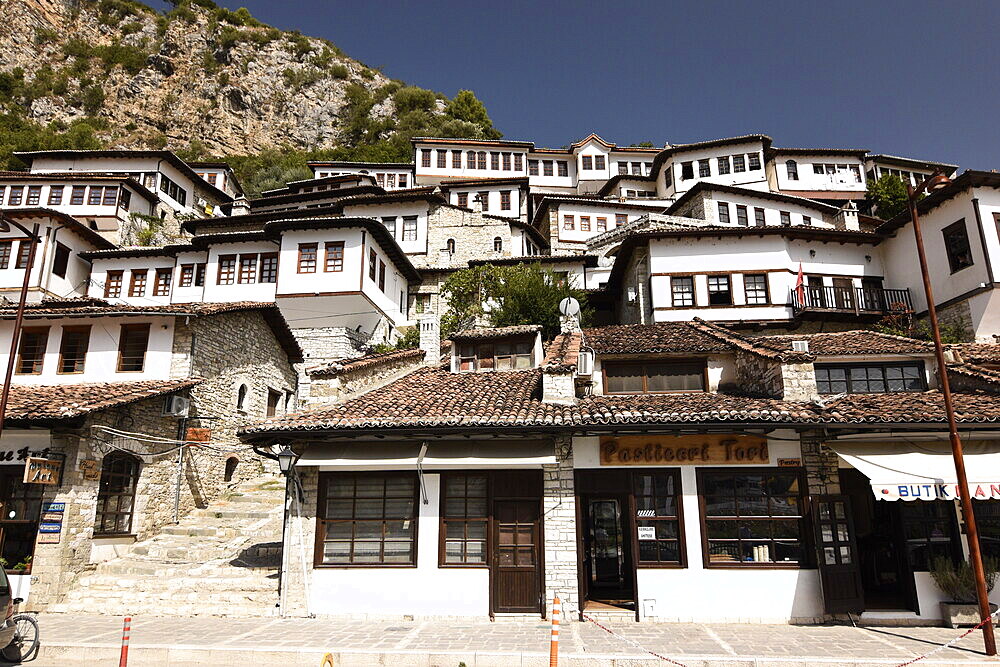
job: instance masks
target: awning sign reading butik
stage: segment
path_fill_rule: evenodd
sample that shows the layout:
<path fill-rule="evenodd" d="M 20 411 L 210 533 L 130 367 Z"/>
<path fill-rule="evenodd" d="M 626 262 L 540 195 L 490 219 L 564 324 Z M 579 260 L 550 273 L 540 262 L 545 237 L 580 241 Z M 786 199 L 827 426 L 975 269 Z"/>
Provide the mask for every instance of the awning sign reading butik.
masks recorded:
<path fill-rule="evenodd" d="M 875 499 L 894 501 L 899 500 L 955 500 L 960 497 L 950 444 L 939 442 L 857 442 L 841 441 L 827 443 L 839 456 L 869 478 Z M 981 500 L 1000 499 L 1000 441 L 963 441 L 964 456 L 971 498 Z"/>

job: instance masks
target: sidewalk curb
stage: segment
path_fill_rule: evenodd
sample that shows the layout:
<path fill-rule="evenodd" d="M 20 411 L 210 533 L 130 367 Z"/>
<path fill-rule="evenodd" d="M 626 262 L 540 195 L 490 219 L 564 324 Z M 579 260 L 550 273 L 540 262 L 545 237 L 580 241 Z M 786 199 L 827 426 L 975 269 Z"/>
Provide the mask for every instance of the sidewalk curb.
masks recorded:
<path fill-rule="evenodd" d="M 381 666 L 404 667 L 457 667 L 463 661 L 467 667 L 547 667 L 549 657 L 547 653 L 536 652 L 464 651 L 397 651 L 331 650 L 286 646 L 262 646 L 258 648 L 212 647 L 179 644 L 170 646 L 143 644 L 130 644 L 129 661 L 132 667 L 158 666 L 167 667 L 244 667 L 248 665 L 281 665 L 285 667 L 317 667 L 326 653 L 331 653 L 338 667 L 362 667 Z M 688 667 L 809 667 L 819 665 L 854 667 L 890 667 L 898 665 L 907 658 L 884 659 L 817 657 L 788 658 L 765 656 L 701 655 L 670 655 Z M 33 666 L 87 664 L 110 664 L 119 657 L 120 645 L 107 643 L 69 643 L 49 642 L 43 644 Z M 560 655 L 560 667 L 661 667 L 666 663 L 653 657 L 639 654 L 570 654 Z M 982 660 L 947 661 L 928 659 L 920 661 L 920 665 L 952 666 L 957 667 L 991 664 Z"/>

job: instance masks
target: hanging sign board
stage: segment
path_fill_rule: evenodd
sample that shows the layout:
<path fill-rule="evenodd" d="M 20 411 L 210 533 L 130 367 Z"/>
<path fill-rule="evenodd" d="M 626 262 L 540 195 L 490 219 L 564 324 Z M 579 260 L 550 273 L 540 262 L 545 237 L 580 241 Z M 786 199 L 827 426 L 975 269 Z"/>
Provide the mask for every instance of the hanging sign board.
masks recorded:
<path fill-rule="evenodd" d="M 600 465 L 605 466 L 638 465 L 671 465 L 732 464 L 763 465 L 770 463 L 766 439 L 758 436 L 738 434 L 673 435 L 627 436 L 602 438 L 600 446 Z"/>
<path fill-rule="evenodd" d="M 62 460 L 29 457 L 26 462 L 23 482 L 27 483 L 49 485 L 59 485 L 62 468 Z"/>
<path fill-rule="evenodd" d="M 647 526 L 637 526 L 638 536 L 638 540 L 655 540 L 655 527 Z"/>
<path fill-rule="evenodd" d="M 0 465 L 10 464 L 11 465 L 23 464 L 31 457 L 46 458 L 49 452 L 48 448 L 40 450 L 31 450 L 28 446 L 8 445 L 4 445 L 0 447 Z"/>
<path fill-rule="evenodd" d="M 211 442 L 211 428 L 195 427 L 188 427 L 186 430 L 186 434 L 185 439 L 190 442 Z"/>
<path fill-rule="evenodd" d="M 84 459 L 80 461 L 79 466 L 83 479 L 89 481 L 96 481 L 100 479 L 100 472 L 98 467 L 98 463 L 96 459 Z"/>

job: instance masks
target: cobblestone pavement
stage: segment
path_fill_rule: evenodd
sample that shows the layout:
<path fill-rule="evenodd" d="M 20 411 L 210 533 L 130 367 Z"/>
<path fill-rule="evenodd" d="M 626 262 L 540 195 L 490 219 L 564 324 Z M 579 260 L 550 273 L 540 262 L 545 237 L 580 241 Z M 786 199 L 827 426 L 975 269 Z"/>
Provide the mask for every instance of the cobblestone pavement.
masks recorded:
<path fill-rule="evenodd" d="M 134 617 L 129 665 L 253 665 L 257 664 L 316 665 L 327 650 L 337 655 L 337 667 L 352 665 L 399 665 L 429 667 L 471 667 L 513 665 L 523 667 L 548 664 L 549 626 L 545 621 L 463 621 L 369 622 L 320 619 L 159 618 Z M 608 626 L 640 645 L 689 666 L 836 665 L 898 665 L 931 650 L 962 632 L 941 628 L 870 628 L 737 624 L 646 624 Z M 121 617 L 66 614 L 39 615 L 43 651 L 30 665 L 102 665 L 117 660 L 122 626 Z M 628 665 L 634 667 L 666 664 L 588 623 L 567 623 L 562 626 L 560 666 Z M 983 654 L 981 633 L 976 633 L 918 665 L 956 665 L 995 662 Z"/>

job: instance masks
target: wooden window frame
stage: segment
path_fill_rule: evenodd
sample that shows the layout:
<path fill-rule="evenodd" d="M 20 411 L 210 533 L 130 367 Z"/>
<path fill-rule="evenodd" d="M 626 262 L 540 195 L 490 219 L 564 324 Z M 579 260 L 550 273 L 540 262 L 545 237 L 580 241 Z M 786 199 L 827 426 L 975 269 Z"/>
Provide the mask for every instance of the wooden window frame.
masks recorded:
<path fill-rule="evenodd" d="M 509 152 L 501 152 L 502 160 L 502 171 L 512 171 L 512 154 Z"/>
<path fill-rule="evenodd" d="M 468 208 L 468 192 L 463 192 L 461 193 L 457 193 L 457 206 L 464 208 Z"/>
<path fill-rule="evenodd" d="M 563 219 L 563 230 L 575 230 L 575 216 L 568 214 L 564 214 Z"/>
<path fill-rule="evenodd" d="M 607 217 L 603 216 L 597 216 L 596 219 L 596 226 L 595 228 L 597 232 L 602 232 L 607 231 L 608 221 Z"/>
<path fill-rule="evenodd" d="M 439 169 L 447 169 L 448 151 L 443 149 L 438 149 L 436 157 L 436 167 Z"/>
<path fill-rule="evenodd" d="M 324 252 L 325 252 L 324 261 L 324 272 L 342 272 L 344 267 L 345 241 L 329 241 L 325 243 Z"/>
<path fill-rule="evenodd" d="M 61 205 L 64 192 L 66 186 L 50 186 L 49 192 L 47 200 L 48 205 Z"/>
<path fill-rule="evenodd" d="M 899 361 L 823 363 L 817 364 L 814 371 L 845 370 L 846 394 L 875 394 L 890 393 L 894 394 L 917 393 L 928 390 L 927 382 L 926 367 L 922 360 L 903 360 Z M 859 368 L 871 369 L 876 368 L 882 371 L 882 381 L 885 385 L 884 391 L 877 392 L 865 391 L 854 391 L 850 370 Z M 920 386 L 915 389 L 889 390 L 889 379 L 886 375 L 888 368 L 916 367 Z M 832 392 L 819 392 L 820 381 L 817 376 L 817 392 L 828 395 Z M 827 385 L 833 381 L 827 379 L 821 381 Z"/>
<path fill-rule="evenodd" d="M 741 154 L 732 156 L 733 160 L 733 173 L 744 173 L 746 170 L 746 163 L 744 155 Z"/>
<path fill-rule="evenodd" d="M 699 159 L 698 162 L 698 178 L 707 178 L 711 177 L 711 164 L 709 159 Z"/>
<path fill-rule="evenodd" d="M 785 161 L 786 173 L 788 180 L 793 181 L 798 181 L 799 179 L 797 161 L 789 159 Z"/>
<path fill-rule="evenodd" d="M 0 269 L 7 269 L 10 264 L 10 261 L 13 254 L 13 248 L 14 242 L 11 240 L 0 240 Z"/>
<path fill-rule="evenodd" d="M 368 279 L 374 282 L 376 280 L 377 272 L 377 264 L 378 258 L 376 250 L 373 248 L 369 248 L 368 269 Z"/>
<path fill-rule="evenodd" d="M 373 471 L 337 472 L 319 472 L 318 478 L 315 541 L 313 567 L 327 569 L 385 568 L 400 569 L 417 569 L 419 559 L 420 489 L 420 481 L 416 471 Z M 359 519 L 329 519 L 325 518 L 328 486 L 326 481 L 335 476 L 370 477 L 408 476 L 413 479 L 413 510 L 409 521 L 413 522 L 411 561 L 407 563 L 323 563 L 323 547 L 326 530 L 325 523 L 339 521 L 355 523 Z M 381 553 L 384 560 L 384 538 Z M 356 494 L 351 498 L 356 500 Z M 387 521 L 383 517 L 381 521 Z"/>
<path fill-rule="evenodd" d="M 39 375 L 43 374 L 45 358 L 47 352 L 50 326 L 33 326 L 31 327 L 23 327 L 18 342 L 17 352 L 14 375 Z M 29 335 L 34 336 L 42 336 L 40 349 L 40 353 L 37 357 L 32 357 L 27 360 L 31 363 L 30 370 L 25 371 L 21 369 L 25 360 L 24 356 L 27 338 Z"/>
<path fill-rule="evenodd" d="M 657 359 L 617 360 L 609 360 L 602 363 L 602 382 L 603 394 L 607 395 L 620 396 L 650 394 L 707 393 L 709 388 L 708 365 L 708 357 L 686 357 L 682 359 L 661 358 Z M 702 390 L 687 389 L 654 391 L 648 391 L 648 385 L 649 375 L 646 367 L 650 365 L 663 364 L 683 364 L 702 365 Z M 642 391 L 614 392 L 608 390 L 607 370 L 608 366 L 614 367 L 619 366 L 638 367 L 642 368 Z"/>
<path fill-rule="evenodd" d="M 717 170 L 719 175 L 727 175 L 731 173 L 731 168 L 730 159 L 728 155 L 726 156 L 721 156 L 716 159 L 717 165 Z"/>
<path fill-rule="evenodd" d="M 67 274 L 69 261 L 72 254 L 71 248 L 56 240 L 55 245 L 56 247 L 53 256 L 52 273 L 58 277 L 65 279 Z"/>
<path fill-rule="evenodd" d="M 628 218 L 627 214 L 615 214 L 615 222 L 616 228 L 628 222 Z"/>
<path fill-rule="evenodd" d="M 256 284 L 259 267 L 259 253 L 239 254 L 237 273 L 237 284 Z"/>
<path fill-rule="evenodd" d="M 86 197 L 86 186 L 72 186 L 70 198 L 70 205 L 79 206 L 85 205 Z"/>
<path fill-rule="evenodd" d="M 765 306 L 771 304 L 769 284 L 769 278 L 767 273 L 749 273 L 747 274 L 743 274 L 744 288 L 744 298 L 746 305 L 755 306 Z M 751 303 L 750 298 L 750 292 L 747 288 L 747 278 L 763 278 L 763 283 L 764 301 Z"/>
<path fill-rule="evenodd" d="M 237 264 L 237 254 L 227 254 L 225 255 L 219 255 L 217 262 L 217 285 L 231 285 L 236 284 Z"/>
<path fill-rule="evenodd" d="M 451 165 L 452 169 L 462 169 L 462 150 L 451 150 Z"/>
<path fill-rule="evenodd" d="M 98 206 L 102 205 L 103 191 L 103 186 L 89 186 L 87 197 L 87 206 Z"/>
<path fill-rule="evenodd" d="M 265 417 L 272 417 L 276 416 L 278 412 L 278 407 L 282 404 L 283 393 L 275 390 L 269 387 L 267 391 L 267 400 L 266 404 Z"/>
<path fill-rule="evenodd" d="M 581 158 L 581 170 L 586 171 L 594 171 L 593 161 L 593 157 L 590 155 L 582 155 Z"/>
<path fill-rule="evenodd" d="M 551 177 L 554 175 L 553 162 L 552 160 L 542 160 L 542 172 L 543 176 L 547 177 Z"/>
<path fill-rule="evenodd" d="M 118 349 L 118 354 L 116 368 L 116 373 L 141 373 L 145 371 L 145 363 L 149 350 L 149 339 L 152 326 L 148 323 L 129 323 L 120 325 Z M 129 370 L 125 370 L 123 367 L 126 340 L 127 332 L 139 332 L 145 331 L 146 340 L 142 356 L 141 368 Z"/>
<path fill-rule="evenodd" d="M 568 161 L 562 160 L 556 161 L 557 169 L 557 173 L 558 177 L 564 178 L 568 177 Z"/>
<path fill-rule="evenodd" d="M 378 286 L 380 291 L 385 292 L 386 282 L 386 266 L 385 262 L 380 259 L 378 263 Z"/>
<path fill-rule="evenodd" d="M 483 212 L 489 212 L 489 191 L 480 191 L 476 193 L 481 205 L 481 207 Z"/>
<path fill-rule="evenodd" d="M 491 151 L 490 154 L 490 170 L 496 171 L 500 171 L 500 153 Z"/>
<path fill-rule="evenodd" d="M 694 173 L 694 167 L 692 161 L 680 162 L 681 170 L 680 180 L 684 181 L 688 180 L 692 180 L 695 178 Z"/>
<path fill-rule="evenodd" d="M 684 515 L 683 491 L 681 469 L 677 467 L 658 467 L 641 470 L 629 470 L 629 504 L 632 514 L 632 546 L 637 568 L 646 569 L 684 569 L 688 568 Z M 674 521 L 677 525 L 678 562 L 653 561 L 642 561 L 640 555 L 638 535 L 638 528 L 641 521 Z M 639 517 L 638 498 L 647 494 L 636 494 L 637 478 L 643 474 L 663 474 L 668 475 L 673 479 L 675 492 L 674 497 L 676 512 L 675 516 L 653 517 Z"/>
<path fill-rule="evenodd" d="M 500 206 L 501 210 L 511 210 L 512 201 L 511 194 L 511 190 L 501 190 L 500 193 Z"/>
<path fill-rule="evenodd" d="M 766 226 L 766 218 L 765 209 L 760 207 L 754 207 L 755 220 L 754 222 L 755 226 L 760 227 Z"/>
<path fill-rule="evenodd" d="M 128 297 L 144 297 L 148 281 L 148 277 L 149 269 L 130 269 L 130 279 L 128 293 Z"/>
<path fill-rule="evenodd" d="M 599 171 L 604 171 L 607 167 L 606 157 L 602 154 L 594 154 L 594 170 Z"/>
<path fill-rule="evenodd" d="M 961 218 L 955 222 L 948 225 L 941 230 L 943 244 L 948 261 L 951 275 L 970 267 L 974 266 L 975 262 L 972 251 L 967 227 L 965 223 L 965 218 Z M 957 238 L 959 232 L 964 240 L 964 252 L 968 257 L 968 263 L 960 263 L 960 257 L 954 250 L 950 239 Z"/>
<path fill-rule="evenodd" d="M 779 211 L 780 222 L 782 225 L 789 226 L 791 225 L 791 215 L 789 211 Z"/>
<path fill-rule="evenodd" d="M 733 284 L 731 274 L 710 274 L 707 277 L 708 306 L 730 306 L 734 305 L 733 292 Z M 727 303 L 712 303 L 712 294 L 720 294 L 724 292 L 728 292 L 729 298 Z M 712 289 L 712 284 L 713 280 L 717 281 L 724 278 L 725 279 L 727 288 L 726 290 Z"/>
<path fill-rule="evenodd" d="M 591 231 L 591 217 L 588 215 L 580 215 L 580 231 L 588 232 Z"/>
<path fill-rule="evenodd" d="M 443 471 L 440 475 L 438 525 L 439 532 L 438 549 L 438 568 L 445 569 L 489 569 L 494 546 L 492 534 L 492 494 L 493 490 L 492 477 L 488 471 L 463 470 L 461 471 Z M 467 478 L 471 476 L 482 476 L 486 479 L 485 516 L 481 517 L 471 517 L 467 516 L 460 518 L 446 516 L 447 484 L 449 478 Z M 485 522 L 484 551 L 484 563 L 451 563 L 447 562 L 447 526 L 448 522 L 465 524 L 463 543 L 468 543 L 468 523 L 480 521 Z M 463 495 L 467 508 L 469 495 Z"/>
<path fill-rule="evenodd" d="M 718 215 L 720 224 L 731 224 L 731 220 L 729 210 L 729 206 L 728 202 L 718 201 Z"/>
<path fill-rule="evenodd" d="M 26 206 L 39 206 L 41 201 L 42 186 L 38 185 L 33 186 L 28 186 L 25 200 Z"/>
<path fill-rule="evenodd" d="M 417 241 L 418 233 L 418 216 L 402 216 L 402 225 L 401 242 L 413 242 Z"/>
<path fill-rule="evenodd" d="M 181 264 L 180 271 L 180 275 L 178 287 L 189 287 L 193 286 L 195 273 L 195 264 L 191 263 L 184 264 Z"/>
<path fill-rule="evenodd" d="M 173 268 L 155 268 L 152 296 L 170 296 L 173 271 Z"/>
<path fill-rule="evenodd" d="M 730 466 L 732 467 L 700 467 L 696 469 L 696 482 L 698 501 L 703 563 L 704 569 L 785 570 L 815 569 L 815 555 L 808 504 L 808 490 L 805 469 L 801 467 Z M 737 514 L 732 517 L 707 517 L 703 480 L 707 476 L 721 476 L 726 474 L 734 476 L 742 474 L 793 474 L 797 476 L 799 491 L 799 509 L 801 514 L 793 518 L 799 522 L 800 535 L 799 540 L 804 560 L 795 563 L 735 561 L 712 562 L 710 559 L 707 520 L 740 521 L 742 515 Z M 779 515 L 748 515 L 741 520 L 793 521 L 792 518 Z M 738 544 L 741 538 L 736 538 Z M 775 543 L 772 537 L 771 544 Z"/>
<path fill-rule="evenodd" d="M 736 222 L 738 226 L 745 227 L 749 227 L 748 209 L 746 205 L 736 204 Z"/>
<path fill-rule="evenodd" d="M 528 176 L 536 176 L 540 175 L 540 168 L 538 159 L 528 159 Z"/>
<path fill-rule="evenodd" d="M 478 151 L 477 154 L 477 168 L 480 170 L 487 170 L 487 153 L 484 151 Z"/>
<path fill-rule="evenodd" d="M 20 206 L 24 200 L 24 194 L 25 186 L 11 186 L 9 191 L 8 200 L 8 206 Z"/>
<path fill-rule="evenodd" d="M 106 456 L 102 462 L 101 475 L 95 511 L 94 536 L 126 536 L 132 533 L 134 519 L 135 501 L 138 480 L 141 474 L 141 461 L 132 455 L 119 451 L 113 451 Z M 129 477 L 131 483 L 125 493 L 103 494 L 102 490 L 108 488 L 105 479 L 107 465 L 120 460 L 125 461 L 131 465 Z M 123 515 L 128 515 L 128 525 L 127 530 L 123 532 L 119 530 L 105 531 L 100 527 L 105 523 L 102 519 L 108 515 L 116 517 L 114 523 L 117 529 L 117 518 Z M 102 506 L 107 504 L 109 496 L 118 498 L 118 504 L 115 511 L 109 512 Z M 129 498 L 128 511 L 122 511 L 121 498 Z M 125 476 L 118 473 L 111 473 L 120 476 Z"/>
<path fill-rule="evenodd" d="M 671 307 L 682 308 L 692 308 L 698 306 L 697 291 L 695 280 L 693 275 L 670 276 L 670 285 Z M 676 304 L 676 294 L 674 280 L 686 281 L 690 281 L 691 289 L 691 304 Z"/>
<path fill-rule="evenodd" d="M 25 239 L 18 242 L 18 246 L 17 255 L 15 261 L 15 269 L 27 269 L 28 262 L 31 252 L 33 241 L 29 239 Z"/>
<path fill-rule="evenodd" d="M 104 287 L 104 298 L 120 298 L 122 293 L 124 272 L 123 270 L 111 270 L 106 272 Z"/>
<path fill-rule="evenodd" d="M 421 149 L 421 166 L 425 168 L 431 168 L 431 149 Z"/>
<path fill-rule="evenodd" d="M 269 253 L 261 253 L 259 259 L 259 264 L 258 283 L 263 284 L 273 284 L 277 283 L 279 255 L 276 251 Z"/>
<path fill-rule="evenodd" d="M 755 153 L 747 154 L 747 165 L 748 171 L 753 171 L 760 170 L 762 166 L 759 153 L 753 152 Z"/>
<path fill-rule="evenodd" d="M 59 375 L 83 374 L 85 372 L 86 358 L 89 351 L 90 334 L 92 327 L 91 325 L 64 325 L 62 328 L 62 333 L 60 341 L 59 354 L 56 372 Z M 64 362 L 67 351 L 66 347 L 67 339 L 67 334 L 87 334 L 82 346 L 83 350 L 78 370 L 63 370 Z"/>
<path fill-rule="evenodd" d="M 297 274 L 313 274 L 317 272 L 318 266 L 318 242 L 312 242 L 308 243 L 298 243 L 297 270 Z M 311 253 L 311 259 L 308 257 Z"/>
<path fill-rule="evenodd" d="M 195 275 L 194 286 L 200 287 L 204 287 L 205 285 L 207 270 L 207 263 L 201 262 L 195 264 Z"/>
<path fill-rule="evenodd" d="M 514 170 L 519 172 L 523 170 L 524 165 L 523 164 L 523 155 L 519 153 L 513 154 L 514 166 Z"/>

